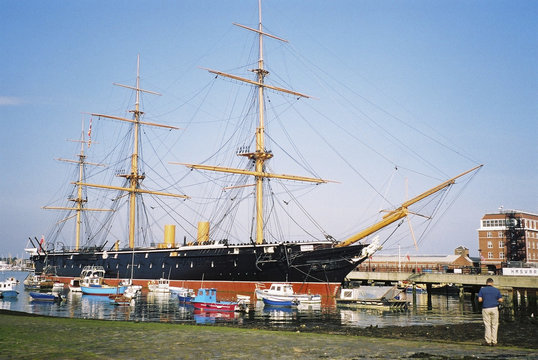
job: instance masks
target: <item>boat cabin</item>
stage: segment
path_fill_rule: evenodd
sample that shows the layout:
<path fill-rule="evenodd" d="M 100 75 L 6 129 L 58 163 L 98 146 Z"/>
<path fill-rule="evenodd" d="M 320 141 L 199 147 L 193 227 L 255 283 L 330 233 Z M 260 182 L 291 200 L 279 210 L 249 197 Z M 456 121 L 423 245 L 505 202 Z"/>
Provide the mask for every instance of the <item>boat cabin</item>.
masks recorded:
<path fill-rule="evenodd" d="M 214 288 L 202 288 L 200 289 L 199 289 L 197 294 L 194 300 L 196 302 L 212 303 L 216 303 L 217 301 L 216 296 L 217 290 Z"/>
<path fill-rule="evenodd" d="M 0 291 L 8 291 L 13 290 L 13 286 L 11 282 L 5 281 L 4 282 L 0 282 Z"/>
<path fill-rule="evenodd" d="M 285 295 L 294 295 L 294 291 L 292 286 L 291 284 L 283 283 L 276 283 L 272 284 L 268 292 L 272 294 Z"/>
<path fill-rule="evenodd" d="M 104 268 L 101 266 L 87 266 L 83 268 L 80 277 L 80 285 L 88 287 L 92 286 L 94 287 L 98 287 L 102 285 L 104 280 L 105 272 Z"/>

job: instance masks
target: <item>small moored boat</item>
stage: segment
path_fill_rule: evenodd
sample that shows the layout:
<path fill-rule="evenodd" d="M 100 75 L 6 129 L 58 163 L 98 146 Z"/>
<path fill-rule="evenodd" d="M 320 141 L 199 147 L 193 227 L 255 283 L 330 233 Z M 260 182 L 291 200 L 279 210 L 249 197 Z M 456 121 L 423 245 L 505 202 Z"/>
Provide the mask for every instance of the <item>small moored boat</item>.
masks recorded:
<path fill-rule="evenodd" d="M 54 283 L 51 279 L 46 276 L 42 274 L 29 273 L 25 280 L 23 282 L 25 289 L 34 290 L 52 289 Z"/>
<path fill-rule="evenodd" d="M 403 310 L 407 308 L 408 302 L 407 303 L 405 292 L 397 288 L 397 286 L 361 286 L 363 287 L 348 289 L 341 289 L 340 295 L 336 300 L 337 304 L 341 305 L 364 308 L 387 310 Z"/>
<path fill-rule="evenodd" d="M 173 286 L 170 285 L 170 279 L 161 278 L 157 281 L 152 281 L 148 282 L 148 290 L 152 292 L 159 293 L 169 293 L 176 294 L 182 292 L 186 290 L 190 290 L 183 287 L 179 287 Z"/>
<path fill-rule="evenodd" d="M 101 266 L 85 266 L 82 270 L 80 276 L 75 278 L 70 281 L 69 286 L 69 290 L 73 292 L 82 292 L 81 285 L 87 285 L 99 283 L 105 275 L 105 269 Z"/>
<path fill-rule="evenodd" d="M 56 301 L 60 301 L 64 300 L 64 299 L 60 293 L 54 292 L 47 292 L 43 293 L 37 292 L 30 292 L 29 295 L 31 296 L 31 300 L 38 301 L 48 301 L 52 302 Z"/>
<path fill-rule="evenodd" d="M 196 294 L 195 293 L 192 289 L 184 288 L 182 288 L 182 289 L 176 292 L 180 303 L 190 303 L 194 298 Z"/>
<path fill-rule="evenodd" d="M 191 302 L 195 309 L 198 309 L 206 311 L 233 312 L 238 312 L 245 311 L 249 308 L 245 304 L 238 302 L 222 301 L 218 301 L 216 296 L 217 290 L 214 288 L 200 288 L 195 298 Z"/>
<path fill-rule="evenodd" d="M 262 300 L 265 305 L 272 306 L 273 306 L 294 307 L 299 305 L 299 301 L 295 299 L 289 300 L 276 297 L 269 296 L 265 296 Z"/>
<path fill-rule="evenodd" d="M 127 288 L 127 286 L 114 286 L 102 284 L 102 285 L 81 286 L 82 293 L 85 295 L 110 296 L 109 295 L 123 294 Z"/>
<path fill-rule="evenodd" d="M 105 269 L 101 266 L 92 266 L 84 268 L 81 274 L 81 281 L 80 286 L 81 292 L 85 295 L 110 296 L 108 295 L 120 295 L 124 293 L 127 288 L 127 285 L 122 285 L 114 286 L 105 284 L 104 281 Z"/>
<path fill-rule="evenodd" d="M 258 285 L 255 293 L 258 300 L 262 300 L 266 305 L 281 306 L 295 306 L 301 304 L 321 304 L 321 295 L 317 294 L 305 294 L 295 293 L 291 284 L 287 283 L 273 283 L 269 289 L 263 289 Z"/>
<path fill-rule="evenodd" d="M 0 298 L 12 298 L 18 296 L 18 291 L 14 290 L 14 286 L 15 286 L 12 281 L 8 279 L 8 280 L 1 282 L 0 283 Z"/>

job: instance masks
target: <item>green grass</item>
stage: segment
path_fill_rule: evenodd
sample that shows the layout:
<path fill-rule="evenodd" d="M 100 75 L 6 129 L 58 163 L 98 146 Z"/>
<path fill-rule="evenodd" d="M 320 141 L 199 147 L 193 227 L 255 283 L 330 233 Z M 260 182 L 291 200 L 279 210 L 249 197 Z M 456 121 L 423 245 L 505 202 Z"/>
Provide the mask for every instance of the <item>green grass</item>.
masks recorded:
<path fill-rule="evenodd" d="M 525 358 L 533 353 L 531 349 L 497 348 L 484 348 L 476 344 L 445 342 L 427 340 L 423 341 L 343 335 L 322 334 L 309 332 L 260 330 L 221 326 L 207 326 L 164 323 L 133 322 L 47 317 L 19 313 L 0 311 L 0 359 L 204 359 L 359 359 L 367 356 L 371 358 L 394 358 L 430 355 L 435 358 L 463 358 L 467 356 L 503 354 L 512 358 Z"/>

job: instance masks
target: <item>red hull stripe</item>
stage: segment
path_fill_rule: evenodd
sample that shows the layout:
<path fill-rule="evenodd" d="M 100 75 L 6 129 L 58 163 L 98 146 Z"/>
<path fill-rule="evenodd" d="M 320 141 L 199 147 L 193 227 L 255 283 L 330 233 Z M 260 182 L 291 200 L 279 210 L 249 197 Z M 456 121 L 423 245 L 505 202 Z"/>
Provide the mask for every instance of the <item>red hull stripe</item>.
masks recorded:
<path fill-rule="evenodd" d="M 184 281 L 176 280 L 170 280 L 170 286 L 184 287 L 196 290 L 200 288 L 216 288 L 218 291 L 217 295 L 219 300 L 235 301 L 237 294 L 248 295 L 254 298 L 254 293 L 257 285 L 263 288 L 269 288 L 273 282 L 223 281 L 198 281 L 188 280 Z M 340 283 L 328 283 L 310 282 L 304 283 L 291 283 L 295 292 L 300 293 L 320 294 L 322 297 L 322 304 L 327 305 L 334 304 L 334 299 L 337 295 L 338 291 L 340 287 Z M 142 280 L 134 279 L 133 284 L 142 286 L 147 289 L 147 283 L 151 280 Z M 106 283 L 112 285 L 117 285 L 118 279 L 110 279 L 106 278 Z M 56 280 L 67 283 L 73 278 L 60 277 Z"/>

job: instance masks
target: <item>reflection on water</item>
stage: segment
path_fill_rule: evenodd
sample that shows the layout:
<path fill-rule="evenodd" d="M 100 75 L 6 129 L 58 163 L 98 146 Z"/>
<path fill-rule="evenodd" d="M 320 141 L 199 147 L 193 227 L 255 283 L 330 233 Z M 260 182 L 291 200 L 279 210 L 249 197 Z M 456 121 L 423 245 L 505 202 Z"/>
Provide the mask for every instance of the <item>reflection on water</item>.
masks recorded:
<path fill-rule="evenodd" d="M 241 319 L 241 314 L 236 312 L 231 312 L 209 311 L 205 311 L 198 309 L 193 309 L 194 320 L 198 324 L 214 324 L 220 322 L 232 322 L 236 323 L 236 319 L 237 320 Z"/>
<path fill-rule="evenodd" d="M 213 324 L 228 323 L 290 328 L 299 326 L 318 327 L 359 327 L 396 325 L 401 326 L 428 324 L 442 324 L 468 322 L 481 322 L 481 314 L 473 310 L 469 299 L 462 303 L 457 297 L 449 297 L 441 295 L 433 295 L 431 309 L 427 309 L 427 294 L 418 294 L 416 304 L 409 305 L 409 310 L 396 312 L 338 307 L 337 306 L 303 305 L 293 308 L 264 306 L 263 302 L 252 301 L 250 313 L 199 311 L 188 305 L 179 302 L 176 295 L 152 293 L 140 293 L 133 305 L 119 306 L 113 304 L 107 297 L 84 295 L 63 290 L 67 300 L 60 302 L 33 302 L 22 284 L 27 272 L 6 272 L 0 274 L 0 280 L 13 276 L 22 282 L 15 288 L 19 293 L 18 298 L 0 300 L 0 309 L 12 310 L 51 316 L 79 318 L 184 323 Z"/>
<path fill-rule="evenodd" d="M 17 302 L 17 298 L 15 298 L 9 297 L 11 298 L 1 299 L 0 300 L 0 309 L 7 310 L 11 310 L 12 308 L 12 304 Z"/>

